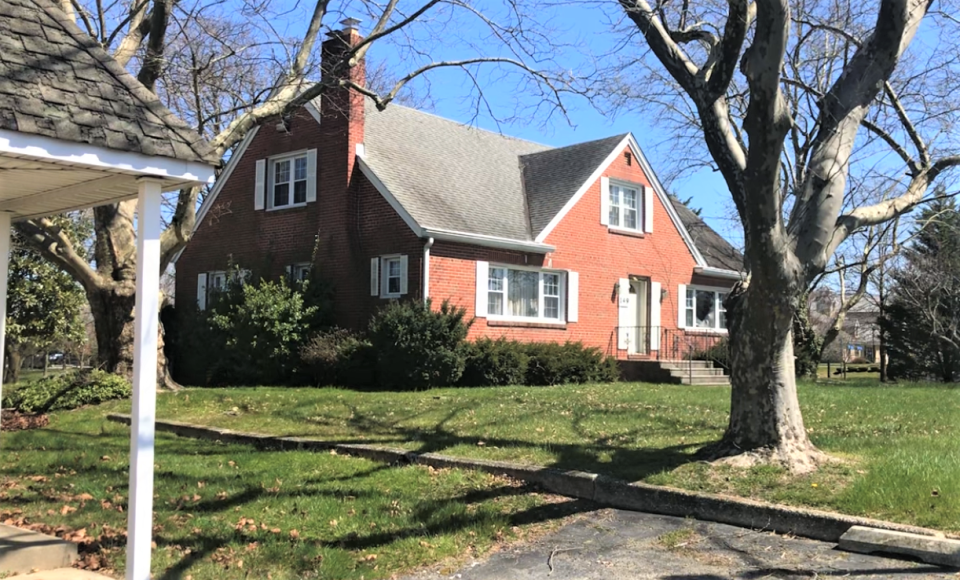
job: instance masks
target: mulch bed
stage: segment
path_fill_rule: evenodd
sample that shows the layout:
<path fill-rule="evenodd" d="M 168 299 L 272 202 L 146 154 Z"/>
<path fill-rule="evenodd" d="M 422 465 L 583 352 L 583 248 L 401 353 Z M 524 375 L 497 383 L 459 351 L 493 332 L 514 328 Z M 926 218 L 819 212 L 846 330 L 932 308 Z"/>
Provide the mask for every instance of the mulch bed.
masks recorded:
<path fill-rule="evenodd" d="M 44 414 L 26 414 L 11 410 L 3 410 L 0 419 L 0 430 L 5 431 L 14 431 L 34 429 L 45 427 L 49 424 L 49 417 Z"/>

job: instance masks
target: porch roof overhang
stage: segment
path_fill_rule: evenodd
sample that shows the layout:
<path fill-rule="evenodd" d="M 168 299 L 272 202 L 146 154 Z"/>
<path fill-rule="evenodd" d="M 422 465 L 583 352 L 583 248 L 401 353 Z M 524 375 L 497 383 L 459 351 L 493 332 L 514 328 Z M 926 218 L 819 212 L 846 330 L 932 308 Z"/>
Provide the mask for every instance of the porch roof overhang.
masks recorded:
<path fill-rule="evenodd" d="M 68 142 L 48 137 L 0 129 L 0 212 L 10 214 L 13 221 L 60 213 L 135 198 L 138 193 L 138 182 L 144 178 L 153 178 L 160 183 L 164 192 L 211 182 L 214 177 L 214 167 L 207 164 L 104 148 L 88 144 Z"/>

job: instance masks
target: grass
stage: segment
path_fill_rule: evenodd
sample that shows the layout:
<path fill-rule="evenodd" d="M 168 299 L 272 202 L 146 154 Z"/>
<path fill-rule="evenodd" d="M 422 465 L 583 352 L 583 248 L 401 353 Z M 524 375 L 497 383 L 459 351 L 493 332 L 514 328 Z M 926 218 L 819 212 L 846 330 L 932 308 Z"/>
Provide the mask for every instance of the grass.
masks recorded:
<path fill-rule="evenodd" d="M 194 580 L 228 578 L 380 578 L 428 564 L 480 554 L 503 542 L 547 529 L 565 516 L 589 507 L 588 503 L 547 496 L 511 481 L 479 473 L 412 466 L 392 467 L 361 459 L 305 452 L 263 452 L 241 445 L 220 445 L 160 434 L 156 458 L 154 579 L 190 578 Z M 0 456 L 0 521 L 54 531 L 87 542 L 85 564 L 99 569 L 123 570 L 125 538 L 129 429 L 104 421 L 104 407 L 53 414 L 49 428 L 2 434 L 4 452 Z"/>
<path fill-rule="evenodd" d="M 194 389 L 159 397 L 159 417 L 271 434 L 309 436 L 343 442 L 377 443 L 420 451 L 531 463 L 610 474 L 622 478 L 703 491 L 725 493 L 957 531 L 960 526 L 960 391 L 936 385 L 882 386 L 860 383 L 800 386 L 800 399 L 810 436 L 817 446 L 846 461 L 825 467 L 815 474 L 793 477 L 777 468 L 765 467 L 741 470 L 694 461 L 693 452 L 721 436 L 728 417 L 729 393 L 728 389 L 638 384 L 591 385 L 544 388 L 517 387 L 435 390 L 417 393 L 363 393 L 334 389 L 251 388 L 247 389 Z M 102 411 L 127 411 L 129 403 L 104 404 Z"/>

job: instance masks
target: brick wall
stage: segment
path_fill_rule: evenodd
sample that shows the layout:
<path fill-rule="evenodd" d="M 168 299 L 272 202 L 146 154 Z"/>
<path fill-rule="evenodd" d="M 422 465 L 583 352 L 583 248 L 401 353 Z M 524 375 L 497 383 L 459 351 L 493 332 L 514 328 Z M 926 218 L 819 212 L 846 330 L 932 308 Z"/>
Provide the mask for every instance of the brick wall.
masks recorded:
<path fill-rule="evenodd" d="M 225 269 L 230 262 L 251 270 L 255 277 L 275 278 L 284 274 L 287 265 L 311 261 L 317 248 L 314 262 L 322 277 L 334 283 L 337 324 L 351 329 L 365 326 L 371 312 L 384 301 L 370 295 L 370 257 L 391 253 L 406 253 L 409 257 L 409 296 L 421 298 L 422 243 L 355 166 L 357 144 L 364 142 L 364 107 L 362 95 L 352 90 L 328 91 L 321 100 L 320 124 L 304 107 L 294 112 L 284 131 L 276 131 L 277 118 L 265 122 L 247 148 L 193 238 L 177 262 L 177 304 L 192 304 L 197 300 L 197 277 L 199 273 Z M 317 201 L 302 207 L 267 211 L 254 209 L 255 170 L 256 160 L 307 149 L 317 149 Z M 347 30 L 325 41 L 322 48 L 324 62 L 339 63 L 336 55 L 344 46 L 361 41 L 355 30 Z M 324 70 L 324 74 L 347 74 L 358 84 L 363 84 L 365 71 L 362 63 L 348 71 Z"/>
<path fill-rule="evenodd" d="M 256 277 L 273 278 L 282 274 L 288 264 L 310 261 L 314 244 L 314 237 L 320 229 L 320 217 L 328 198 L 325 192 L 318 188 L 317 202 L 301 207 L 273 211 L 255 210 L 255 164 L 257 160 L 284 153 L 314 148 L 322 141 L 319 124 L 303 108 L 291 116 L 287 131 L 276 131 L 277 119 L 263 124 L 241 158 L 193 237 L 177 261 L 176 298 L 178 304 L 196 303 L 198 273 L 224 269 L 231 262 L 251 270 Z M 318 175 L 322 175 L 331 163 L 320 150 L 318 154 Z"/>
<path fill-rule="evenodd" d="M 526 341 L 581 341 L 588 345 L 598 347 L 610 354 L 625 356 L 625 351 L 618 351 L 615 329 L 618 325 L 619 309 L 615 292 L 619 279 L 631 276 L 647 277 L 661 284 L 666 293 L 661 302 L 661 324 L 663 328 L 677 329 L 678 307 L 684 297 L 678 297 L 678 285 L 692 283 L 695 260 L 659 199 L 655 197 L 653 232 L 642 236 L 613 233 L 600 223 L 601 186 L 599 178 L 544 241 L 557 248 L 555 252 L 542 256 L 477 248 L 436 245 L 431 257 L 430 295 L 438 302 L 445 297 L 467 309 L 470 316 L 475 315 L 476 260 L 482 260 L 494 263 L 540 265 L 553 268 L 579 272 L 579 321 L 559 326 L 506 326 L 497 322 L 478 318 L 471 330 L 471 337 L 504 337 Z M 634 158 L 629 166 L 621 154 L 603 175 L 608 177 L 649 186 L 649 181 Z M 726 287 L 730 282 L 702 279 L 695 282 Z"/>
<path fill-rule="evenodd" d="M 358 94 L 345 92 L 325 101 L 319 124 L 305 109 L 296 111 L 284 131 L 276 131 L 276 121 L 265 123 L 250 144 L 201 225 L 177 263 L 177 302 L 183 304 L 195 303 L 198 273 L 224 269 L 230 261 L 253 271 L 255 276 L 278 277 L 289 264 L 310 261 L 316 244 L 315 264 L 322 276 L 334 283 L 337 325 L 360 329 L 386 300 L 370 295 L 370 258 L 395 253 L 408 255 L 408 298 L 422 299 L 423 243 L 355 165 L 356 145 L 363 141 L 363 103 Z M 654 232 L 647 235 L 627 235 L 610 232 L 600 221 L 600 180 L 596 181 L 545 241 L 558 249 L 546 255 L 502 250 L 438 241 L 431 250 L 430 294 L 436 307 L 445 299 L 466 308 L 471 317 L 475 312 L 476 261 L 554 268 L 579 272 L 579 321 L 558 326 L 532 325 L 516 326 L 479 318 L 470 331 L 471 338 L 500 336 L 525 341 L 581 341 L 611 354 L 626 355 L 617 349 L 618 303 L 615 291 L 619 279 L 631 276 L 647 277 L 662 285 L 661 326 L 666 329 L 677 329 L 680 283 L 730 287 L 730 281 L 693 277 L 694 259 L 659 199 L 654 200 Z M 304 207 L 272 211 L 254 210 L 255 162 L 262 158 L 312 148 L 318 149 L 317 201 Z M 649 182 L 635 159 L 629 164 L 621 154 L 608 169 L 604 176 L 649 186 Z"/>

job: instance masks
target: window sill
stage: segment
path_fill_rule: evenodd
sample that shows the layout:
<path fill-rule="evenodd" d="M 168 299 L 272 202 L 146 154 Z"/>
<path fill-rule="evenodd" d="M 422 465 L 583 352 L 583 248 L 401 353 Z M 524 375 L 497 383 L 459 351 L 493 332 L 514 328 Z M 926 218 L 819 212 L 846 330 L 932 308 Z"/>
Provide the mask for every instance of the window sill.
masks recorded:
<path fill-rule="evenodd" d="M 306 207 L 308 204 L 308 202 L 304 202 L 305 203 L 287 205 L 279 207 L 271 207 L 265 210 L 268 212 L 281 211 L 286 210 Z"/>
<path fill-rule="evenodd" d="M 641 238 L 645 237 L 645 233 L 643 231 L 617 227 L 612 226 L 608 226 L 608 232 L 612 234 Z"/>
<path fill-rule="evenodd" d="M 707 334 L 722 335 L 724 336 L 728 334 L 728 329 L 695 328 L 697 327 L 692 328 L 686 327 L 681 329 L 685 331 L 685 332 L 697 334 Z"/>
<path fill-rule="evenodd" d="M 493 319 L 487 318 L 487 327 L 501 327 L 524 328 L 535 328 L 546 329 L 565 330 L 568 323 L 559 321 L 555 322 L 541 322 L 514 320 Z"/>
<path fill-rule="evenodd" d="M 380 297 L 382 299 L 401 299 L 403 295 L 401 294 L 381 294 Z"/>

